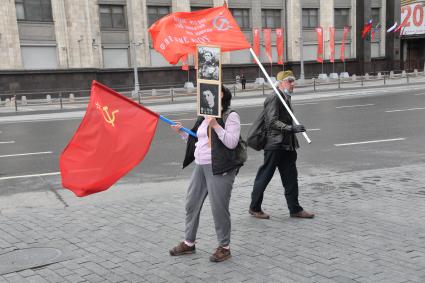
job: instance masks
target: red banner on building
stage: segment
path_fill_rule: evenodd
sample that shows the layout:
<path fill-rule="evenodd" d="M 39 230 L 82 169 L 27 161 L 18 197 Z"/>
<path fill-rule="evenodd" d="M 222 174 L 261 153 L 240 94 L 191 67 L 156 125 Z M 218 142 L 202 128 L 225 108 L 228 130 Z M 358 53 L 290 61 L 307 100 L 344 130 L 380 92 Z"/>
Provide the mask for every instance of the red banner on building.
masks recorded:
<path fill-rule="evenodd" d="M 323 29 L 322 27 L 318 27 L 314 30 L 316 30 L 317 36 L 317 46 L 318 44 L 317 51 L 317 62 L 323 63 Z"/>
<path fill-rule="evenodd" d="M 341 61 L 345 62 L 345 41 L 346 41 L 349 30 L 349 27 L 345 26 L 344 29 L 342 40 L 342 42 L 340 50 L 340 57 Z"/>
<path fill-rule="evenodd" d="M 280 29 L 276 29 L 276 44 L 277 48 L 278 64 L 284 65 L 284 42 L 283 33 L 283 29 L 279 28 Z"/>
<path fill-rule="evenodd" d="M 264 29 L 263 32 L 263 37 L 265 49 L 265 52 L 271 64 L 272 62 L 272 57 L 271 40 L 271 29 Z"/>
<path fill-rule="evenodd" d="M 329 27 L 330 37 L 329 45 L 330 53 L 330 62 L 332 62 L 333 64 L 335 57 L 335 27 Z"/>
<path fill-rule="evenodd" d="M 253 47 L 252 47 L 254 52 L 259 59 L 260 57 L 260 30 L 258 28 L 254 28 L 253 31 Z M 253 57 L 253 61 L 255 62 L 255 60 Z"/>
<path fill-rule="evenodd" d="M 198 44 L 211 45 L 219 45 L 222 52 L 245 49 L 247 49 L 251 47 L 226 5 L 223 6 L 201 10 L 193 12 L 178 12 L 170 14 L 160 19 L 149 28 L 149 31 L 153 41 L 153 47 L 158 52 L 171 64 L 176 64 L 185 54 L 196 54 L 196 47 Z"/>

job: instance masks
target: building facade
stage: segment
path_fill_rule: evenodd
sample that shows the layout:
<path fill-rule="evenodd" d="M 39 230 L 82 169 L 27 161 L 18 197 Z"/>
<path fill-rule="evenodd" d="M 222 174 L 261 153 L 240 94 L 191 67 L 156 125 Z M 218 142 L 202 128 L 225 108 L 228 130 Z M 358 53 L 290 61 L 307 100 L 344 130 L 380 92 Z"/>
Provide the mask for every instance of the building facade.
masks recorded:
<path fill-rule="evenodd" d="M 179 11 L 192 11 L 223 5 L 224 0 L 21 0 L 4 0 L 0 8 L 0 71 L 10 71 L 49 70 L 50 74 L 56 71 L 99 70 L 129 69 L 135 66 L 142 69 L 153 69 L 162 71 L 172 68 L 152 47 L 152 43 L 148 33 L 149 26 L 164 15 Z M 386 28 L 390 22 L 400 21 L 400 0 L 227 0 L 228 6 L 249 42 L 252 42 L 252 28 L 272 28 L 272 40 L 275 41 L 275 28 L 284 28 L 285 62 L 291 67 L 297 68 L 302 53 L 304 61 L 314 67 L 317 54 L 317 39 L 315 28 L 319 26 L 323 27 L 324 35 L 325 60 L 329 60 L 329 27 L 335 27 L 335 56 L 338 62 L 344 26 L 350 27 L 345 46 L 345 58 L 350 62 L 357 62 L 351 69 L 351 73 L 373 72 L 371 62 L 375 59 L 390 57 L 395 61 L 400 61 L 400 37 L 387 39 Z M 223 60 L 225 68 L 255 67 L 248 50 L 224 53 Z M 363 39 L 359 36 L 364 24 L 373 18 L 374 38 Z M 411 38 L 407 37 L 403 55 L 411 61 L 415 44 L 421 46 L 422 41 L 410 42 Z M 261 42 L 261 60 L 268 63 L 263 44 Z M 275 42 L 272 42 L 273 61 L 277 62 Z M 318 69 L 312 68 L 309 76 L 316 75 Z"/>

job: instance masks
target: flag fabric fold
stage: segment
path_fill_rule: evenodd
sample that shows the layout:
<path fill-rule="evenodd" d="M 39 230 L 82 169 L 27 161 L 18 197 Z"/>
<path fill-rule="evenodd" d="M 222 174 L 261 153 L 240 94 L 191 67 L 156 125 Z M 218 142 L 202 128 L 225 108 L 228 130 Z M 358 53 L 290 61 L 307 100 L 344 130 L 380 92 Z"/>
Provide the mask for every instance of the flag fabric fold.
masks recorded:
<path fill-rule="evenodd" d="M 330 37 L 329 45 L 330 51 L 330 62 L 334 63 L 335 55 L 335 27 L 329 27 Z"/>
<path fill-rule="evenodd" d="M 283 30 L 282 28 L 278 28 L 277 30 L 276 28 L 276 42 L 277 50 L 278 64 L 284 65 L 284 45 Z"/>
<path fill-rule="evenodd" d="M 266 55 L 269 60 L 270 63 L 272 63 L 272 56 L 271 39 L 271 29 L 263 29 L 263 38 L 265 50 Z"/>
<path fill-rule="evenodd" d="M 316 30 L 317 36 L 317 45 L 318 43 L 317 52 L 317 62 L 323 63 L 323 29 L 322 27 L 318 27 L 314 30 Z"/>
<path fill-rule="evenodd" d="M 106 190 L 143 160 L 149 149 L 155 133 L 159 116 L 155 113 L 101 84 L 93 80 L 90 99 L 86 113 L 80 125 L 69 143 L 63 151 L 60 157 L 60 168 L 63 187 L 67 188 L 80 197 Z"/>
<path fill-rule="evenodd" d="M 260 57 L 260 30 L 258 28 L 254 28 L 253 31 L 253 45 L 252 47 L 254 52 L 259 59 Z M 253 58 L 254 63 L 255 63 L 255 59 Z"/>
<path fill-rule="evenodd" d="M 149 28 L 149 32 L 152 38 L 154 49 L 162 55 L 171 64 L 175 64 L 186 54 L 196 54 L 196 45 L 200 44 L 209 45 L 219 45 L 222 52 L 246 49 L 251 47 L 226 5 L 223 6 L 201 10 L 193 12 L 178 12 L 172 13 L 160 19 Z"/>

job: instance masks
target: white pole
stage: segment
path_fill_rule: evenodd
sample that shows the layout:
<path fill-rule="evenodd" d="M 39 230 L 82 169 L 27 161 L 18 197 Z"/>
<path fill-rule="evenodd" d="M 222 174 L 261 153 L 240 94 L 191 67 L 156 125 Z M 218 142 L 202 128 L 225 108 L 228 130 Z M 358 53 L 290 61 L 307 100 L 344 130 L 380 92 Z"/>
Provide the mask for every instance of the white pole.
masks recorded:
<path fill-rule="evenodd" d="M 282 97 L 274 84 L 256 55 L 252 48 L 250 48 L 250 51 L 252 55 L 269 82 L 276 94 L 279 98 L 286 109 L 292 118 L 295 123 L 295 124 L 299 125 L 300 124 Z M 306 133 L 307 132 L 304 132 L 302 133 L 308 143 L 311 143 L 311 141 Z"/>

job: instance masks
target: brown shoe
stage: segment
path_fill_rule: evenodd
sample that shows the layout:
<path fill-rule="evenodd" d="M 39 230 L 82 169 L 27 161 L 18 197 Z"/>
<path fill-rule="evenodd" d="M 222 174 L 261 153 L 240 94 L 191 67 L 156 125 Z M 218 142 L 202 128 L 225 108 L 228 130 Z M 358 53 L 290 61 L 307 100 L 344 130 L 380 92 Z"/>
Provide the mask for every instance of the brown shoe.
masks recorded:
<path fill-rule="evenodd" d="M 257 212 L 252 210 L 253 209 L 249 209 L 249 214 L 250 214 L 256 218 L 263 219 L 269 219 L 270 217 L 270 216 L 262 211 Z"/>
<path fill-rule="evenodd" d="M 219 246 L 213 254 L 209 258 L 211 262 L 221 262 L 226 260 L 230 258 L 231 256 L 231 254 L 230 249 L 226 249 L 220 246 Z"/>
<path fill-rule="evenodd" d="M 188 254 L 192 254 L 196 252 L 195 245 L 191 246 L 186 245 L 184 241 L 183 241 L 179 243 L 179 244 L 169 251 L 170 255 L 173 256 L 178 256 Z"/>
<path fill-rule="evenodd" d="M 304 210 L 301 211 L 297 213 L 291 214 L 290 213 L 290 217 L 301 218 L 314 218 L 314 213 L 311 213 Z"/>

